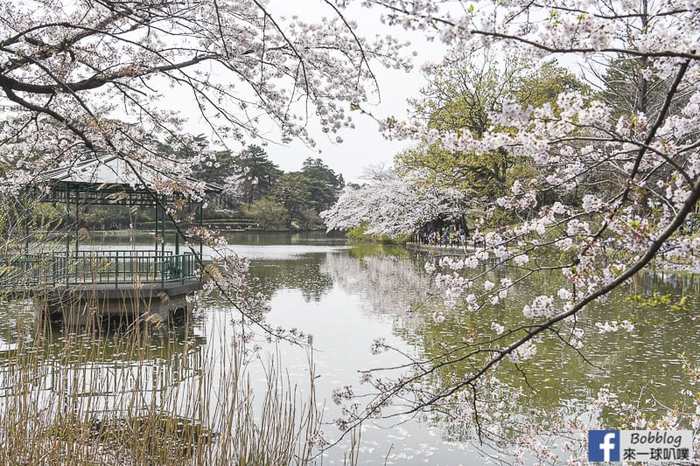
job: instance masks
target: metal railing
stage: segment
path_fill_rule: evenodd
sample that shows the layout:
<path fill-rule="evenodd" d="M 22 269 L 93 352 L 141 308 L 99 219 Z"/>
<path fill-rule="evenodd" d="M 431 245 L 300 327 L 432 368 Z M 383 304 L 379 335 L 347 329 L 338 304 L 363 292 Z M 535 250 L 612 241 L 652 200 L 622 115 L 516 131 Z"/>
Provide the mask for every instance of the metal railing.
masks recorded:
<path fill-rule="evenodd" d="M 91 257 L 130 256 L 148 257 L 165 256 L 169 256 L 173 255 L 173 252 L 168 250 L 160 250 L 156 251 L 152 249 L 133 250 L 125 249 L 115 249 L 95 250 L 85 249 L 87 250 L 74 251 L 69 254 L 72 257 Z M 57 254 L 65 255 L 65 253 L 61 252 Z"/>
<path fill-rule="evenodd" d="M 104 285 L 113 284 L 116 288 L 120 285 L 137 283 L 148 284 L 190 280 L 195 278 L 195 256 L 189 253 L 175 255 L 171 251 L 135 250 L 87 250 L 67 254 L 62 252 L 21 255 L 9 258 L 0 258 L 0 288 L 26 288 L 38 286 Z"/>

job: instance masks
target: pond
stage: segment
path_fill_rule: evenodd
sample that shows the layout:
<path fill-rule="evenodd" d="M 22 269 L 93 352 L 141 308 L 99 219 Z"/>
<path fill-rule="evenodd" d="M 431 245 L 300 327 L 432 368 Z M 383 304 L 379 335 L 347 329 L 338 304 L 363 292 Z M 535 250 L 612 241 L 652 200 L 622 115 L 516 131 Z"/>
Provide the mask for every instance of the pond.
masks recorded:
<path fill-rule="evenodd" d="M 251 259 L 251 273 L 270 307 L 264 319 L 273 327 L 296 328 L 313 337 L 316 393 L 325 408 L 323 433 L 331 441 L 340 433 L 333 421 L 341 411 L 331 400 L 333 390 L 348 385 L 361 388 L 359 370 L 406 363 L 399 352 L 373 353 L 369 350 L 378 337 L 404 354 L 428 357 L 462 341 L 467 333 L 477 334 L 489 328 L 495 318 L 507 325 L 509 318 L 504 309 L 485 314 L 449 311 L 445 320 L 435 318 L 435 311 L 443 306 L 423 265 L 432 257 L 399 247 L 373 244 L 348 244 L 341 238 L 315 234 L 274 234 L 244 233 L 229 235 L 232 250 Z M 700 280 L 694 275 L 650 273 L 636 279 L 629 288 L 587 312 L 580 321 L 586 335 L 585 355 L 590 364 L 573 350 L 548 339 L 541 344 L 536 358 L 522 365 L 527 381 L 511 367 L 499 368 L 499 382 L 525 394 L 513 416 L 521 416 L 530 410 L 555 411 L 568 406 L 585 411 L 600 389 L 606 388 L 621 400 L 632 403 L 650 396 L 666 407 L 685 407 L 688 401 L 682 390 L 698 390 L 689 383 L 686 363 L 698 364 L 700 336 Z M 377 420 L 365 423 L 359 446 L 359 464 L 440 465 L 484 465 L 484 447 L 479 445 L 472 427 L 457 424 L 447 416 L 424 414 L 415 418 Z M 176 348 L 154 353 L 153 364 L 169 364 L 185 345 L 209 354 L 234 333 L 234 323 L 240 316 L 222 302 L 206 300 L 197 306 L 195 326 Z M 309 372 L 307 352 L 286 342 L 268 343 L 261 333 L 253 337 L 264 355 L 276 347 L 281 365 L 292 381 L 304 386 Z M 11 351 L 22 328 L 31 327 L 32 313 L 27 304 L 9 303 L 0 310 L 0 351 Z M 592 316 L 601 316 L 602 320 L 630 320 L 635 325 L 635 332 L 600 333 L 590 322 Z M 343 464 L 349 438 L 325 453 L 319 464 Z M 525 303 L 545 290 L 559 287 L 554 276 L 551 283 L 540 283 L 518 291 Z M 661 303 L 634 300 L 629 296 L 655 294 L 669 298 Z M 265 380 L 261 371 L 253 371 L 253 390 L 264 390 Z M 615 413 L 590 413 L 604 416 L 598 423 L 615 425 Z M 63 336 L 59 332 L 52 337 L 59 352 Z M 440 384 L 446 375 L 438 373 L 429 383 Z M 668 313 L 669 303 L 678 303 L 682 295 L 688 298 Z M 116 241 L 114 247 L 130 247 Z"/>

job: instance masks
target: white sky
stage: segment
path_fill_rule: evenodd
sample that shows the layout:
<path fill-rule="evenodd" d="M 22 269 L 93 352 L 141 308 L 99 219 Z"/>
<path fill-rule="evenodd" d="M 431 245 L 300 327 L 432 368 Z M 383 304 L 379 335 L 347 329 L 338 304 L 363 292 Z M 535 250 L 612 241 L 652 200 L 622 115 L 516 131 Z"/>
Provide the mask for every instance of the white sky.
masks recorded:
<path fill-rule="evenodd" d="M 407 141 L 388 141 L 380 134 L 377 122 L 370 117 L 357 112 L 353 116 L 356 129 L 347 129 L 340 134 L 343 139 L 342 143 L 335 143 L 335 136 L 330 137 L 318 130 L 311 132 L 318 145 L 318 148 L 309 148 L 299 141 L 286 145 L 268 145 L 266 149 L 272 159 L 285 171 L 297 170 L 301 167 L 303 160 L 309 156 L 322 158 L 332 169 L 343 174 L 347 181 L 356 180 L 363 175 L 363 167 L 380 164 L 390 165 L 394 154 L 412 145 Z M 391 115 L 405 116 L 406 99 L 416 94 L 424 82 L 421 73 L 414 71 L 409 74 L 401 71 L 387 70 L 378 65 L 373 68 L 379 82 L 382 100 L 378 105 L 362 104 L 362 108 L 379 118 L 384 118 Z"/>
<path fill-rule="evenodd" d="M 347 181 L 355 181 L 362 176 L 365 167 L 380 164 L 390 165 L 394 154 L 412 145 L 407 141 L 387 141 L 379 132 L 378 123 L 368 116 L 355 112 L 353 116 L 356 129 L 348 129 L 341 133 L 342 143 L 335 143 L 335 135 L 329 136 L 322 133 L 313 120 L 309 122 L 311 133 L 319 146 L 313 149 L 298 141 L 288 144 L 268 144 L 265 148 L 273 161 L 286 171 L 299 170 L 306 157 L 320 157 L 335 171 L 343 174 Z M 344 12 L 346 19 L 357 21 L 357 35 L 369 38 L 390 33 L 401 40 L 413 42 L 407 53 L 414 49 L 420 52 L 414 60 L 414 70 L 410 73 L 386 69 L 377 63 L 373 63 L 373 70 L 378 80 L 382 98 L 380 104 L 362 103 L 362 108 L 381 119 L 392 115 L 401 117 L 406 115 L 407 99 L 416 95 L 425 82 L 419 66 L 428 61 L 434 62 L 441 60 L 444 49 L 439 43 L 428 43 L 421 35 L 410 35 L 399 29 L 390 30 L 379 21 L 380 10 L 376 8 L 370 10 L 354 8 Z M 296 15 L 301 19 L 309 22 L 322 20 L 323 17 L 332 17 L 335 13 L 321 0 L 270 0 L 267 10 L 275 17 L 288 17 Z M 195 126 L 206 125 L 194 111 L 190 117 Z"/>

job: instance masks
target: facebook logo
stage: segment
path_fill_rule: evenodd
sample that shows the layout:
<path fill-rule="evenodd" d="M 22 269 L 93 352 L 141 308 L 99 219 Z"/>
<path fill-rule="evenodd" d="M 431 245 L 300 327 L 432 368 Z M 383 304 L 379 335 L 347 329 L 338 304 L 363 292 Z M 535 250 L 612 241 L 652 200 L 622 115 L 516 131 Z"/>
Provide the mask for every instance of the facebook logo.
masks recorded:
<path fill-rule="evenodd" d="M 620 440 L 621 438 L 619 430 L 590 430 L 588 433 L 588 462 L 620 462 Z"/>

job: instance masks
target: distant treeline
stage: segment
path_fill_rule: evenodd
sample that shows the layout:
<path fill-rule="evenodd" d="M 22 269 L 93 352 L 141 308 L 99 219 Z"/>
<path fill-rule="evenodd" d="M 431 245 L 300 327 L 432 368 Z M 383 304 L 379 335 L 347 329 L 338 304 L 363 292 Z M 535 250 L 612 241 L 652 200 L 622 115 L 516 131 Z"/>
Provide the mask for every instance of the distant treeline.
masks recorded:
<path fill-rule="evenodd" d="M 299 171 L 285 172 L 272 162 L 263 148 L 251 144 L 241 152 L 219 151 L 194 168 L 194 176 L 198 179 L 221 186 L 224 192 L 208 200 L 208 205 L 204 212 L 204 219 L 250 220 L 264 230 L 305 230 L 323 228 L 323 223 L 318 214 L 335 203 L 345 184 L 342 175 L 336 173 L 319 158 L 307 158 Z M 78 223 L 82 226 L 94 230 L 112 230 L 125 229 L 132 225 L 142 226 L 154 224 L 155 216 L 154 208 L 131 208 L 123 206 L 81 206 Z M 45 219 L 54 219 L 53 224 L 59 226 L 64 223 L 76 225 L 75 210 L 63 205 L 37 204 L 35 215 Z M 190 159 L 209 144 L 203 136 L 196 136 L 191 147 L 177 151 L 167 144 L 162 144 L 162 152 L 175 158 Z"/>

